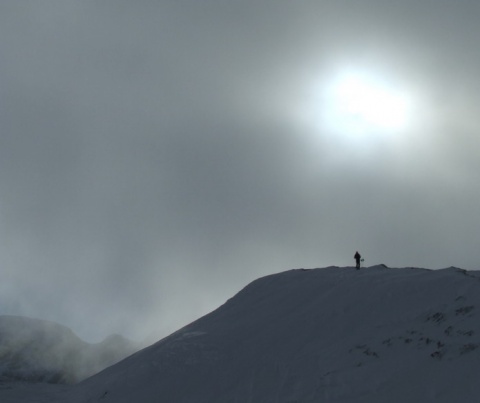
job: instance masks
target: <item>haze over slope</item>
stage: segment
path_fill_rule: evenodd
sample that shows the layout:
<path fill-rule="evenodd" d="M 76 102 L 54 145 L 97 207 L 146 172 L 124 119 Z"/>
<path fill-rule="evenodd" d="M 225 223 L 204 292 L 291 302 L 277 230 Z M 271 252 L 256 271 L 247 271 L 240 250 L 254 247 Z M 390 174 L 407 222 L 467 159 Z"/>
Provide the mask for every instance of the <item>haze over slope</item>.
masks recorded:
<path fill-rule="evenodd" d="M 473 402 L 479 397 L 480 385 L 476 378 L 480 368 L 480 322 L 478 318 L 480 303 L 480 278 L 477 272 L 468 272 L 454 268 L 437 271 L 418 269 L 391 269 L 381 265 L 360 270 L 333 267 L 313 270 L 295 270 L 265 277 L 253 282 L 218 309 L 151 346 L 75 386 L 69 392 L 68 402 L 163 403 L 288 403 L 325 402 L 340 403 L 451 402 Z"/>
<path fill-rule="evenodd" d="M 15 381 L 61 383 L 75 383 L 88 377 L 117 362 L 128 355 L 132 354 L 136 349 L 133 343 L 118 335 L 114 335 L 97 344 L 88 344 L 75 335 L 69 328 L 53 322 L 16 316 L 0 316 L 0 381 Z"/>

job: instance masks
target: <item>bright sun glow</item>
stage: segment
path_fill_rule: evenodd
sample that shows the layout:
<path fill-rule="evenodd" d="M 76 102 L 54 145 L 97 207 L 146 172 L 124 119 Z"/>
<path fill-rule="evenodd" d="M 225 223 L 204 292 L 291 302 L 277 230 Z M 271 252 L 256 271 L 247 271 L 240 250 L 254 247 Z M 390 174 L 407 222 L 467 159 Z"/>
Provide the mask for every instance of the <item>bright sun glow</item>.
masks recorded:
<path fill-rule="evenodd" d="M 387 141 L 405 141 L 407 133 L 414 123 L 412 118 L 414 106 L 412 89 L 404 85 L 400 82 L 375 73 L 371 70 L 347 69 L 329 77 L 325 76 L 313 85 L 311 83 L 303 103 L 298 104 L 294 112 L 299 120 L 308 126 L 313 127 L 315 135 L 332 135 L 330 139 L 354 145 L 362 144 L 366 146 L 370 146 Z"/>
<path fill-rule="evenodd" d="M 409 120 L 410 101 L 404 92 L 385 81 L 370 75 L 359 73 L 349 73 L 340 75 L 323 90 L 323 110 L 321 114 L 322 125 L 336 132 L 356 135 L 395 132 L 405 129 Z"/>

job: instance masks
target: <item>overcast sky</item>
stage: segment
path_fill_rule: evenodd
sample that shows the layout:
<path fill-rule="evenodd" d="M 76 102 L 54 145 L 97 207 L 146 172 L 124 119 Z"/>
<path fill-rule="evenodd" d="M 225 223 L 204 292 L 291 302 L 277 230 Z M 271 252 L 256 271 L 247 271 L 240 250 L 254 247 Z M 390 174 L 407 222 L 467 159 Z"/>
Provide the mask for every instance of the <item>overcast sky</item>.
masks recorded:
<path fill-rule="evenodd" d="M 249 0 L 101 0 L 4 0 L 0 6 L 0 314 L 24 315 L 61 322 L 89 341 L 98 341 L 113 331 L 138 339 L 163 336 L 220 305 L 254 278 L 287 269 L 354 265 L 353 255 L 358 248 L 367 266 L 382 263 L 395 267 L 417 266 L 435 269 L 452 266 L 475 270 L 480 267 L 479 95 L 480 91 L 480 3 L 475 0 L 440 1 L 340 0 L 325 1 Z M 348 80 L 360 88 L 354 95 Z"/>

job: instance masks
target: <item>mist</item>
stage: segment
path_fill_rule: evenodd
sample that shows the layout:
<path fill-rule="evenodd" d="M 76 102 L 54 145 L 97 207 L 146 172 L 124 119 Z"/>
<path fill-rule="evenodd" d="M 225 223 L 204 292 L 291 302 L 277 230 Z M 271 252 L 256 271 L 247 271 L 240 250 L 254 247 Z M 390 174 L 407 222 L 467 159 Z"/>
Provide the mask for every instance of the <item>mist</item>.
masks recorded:
<path fill-rule="evenodd" d="M 0 6 L 1 61 L 0 84 L 0 314 L 21 315 L 60 322 L 88 341 L 99 342 L 113 332 L 138 340 L 156 340 L 214 309 L 257 277 L 291 268 L 353 265 L 354 250 L 359 250 L 368 266 L 383 262 L 391 267 L 417 266 L 435 269 L 452 266 L 476 270 L 479 229 L 475 201 L 479 195 L 477 118 L 480 55 L 477 49 L 479 5 L 466 1 L 431 6 L 425 2 L 357 1 L 246 2 L 190 1 L 47 1 L 3 2 Z M 344 70 L 371 72 L 409 94 L 413 100 L 409 128 L 394 134 L 371 129 L 358 138 L 327 128 L 321 120 L 325 100 L 319 92 Z"/>
<path fill-rule="evenodd" d="M 112 336 L 97 344 L 90 344 L 83 341 L 69 329 L 54 322 L 15 316 L 0 316 L 0 379 L 2 383 L 6 381 L 59 384 L 72 384 L 77 383 L 132 354 L 141 346 L 130 341 L 118 335 Z"/>

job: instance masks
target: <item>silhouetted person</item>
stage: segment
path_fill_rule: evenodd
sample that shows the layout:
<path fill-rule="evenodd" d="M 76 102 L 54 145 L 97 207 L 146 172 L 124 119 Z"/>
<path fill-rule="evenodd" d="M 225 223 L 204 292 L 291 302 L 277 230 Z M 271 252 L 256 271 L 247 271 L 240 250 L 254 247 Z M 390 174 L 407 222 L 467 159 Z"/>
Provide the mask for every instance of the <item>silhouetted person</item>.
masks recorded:
<path fill-rule="evenodd" d="M 361 256 L 357 250 L 356 253 L 355 252 L 354 258 L 356 262 L 356 269 L 359 270 L 360 268 Z"/>

